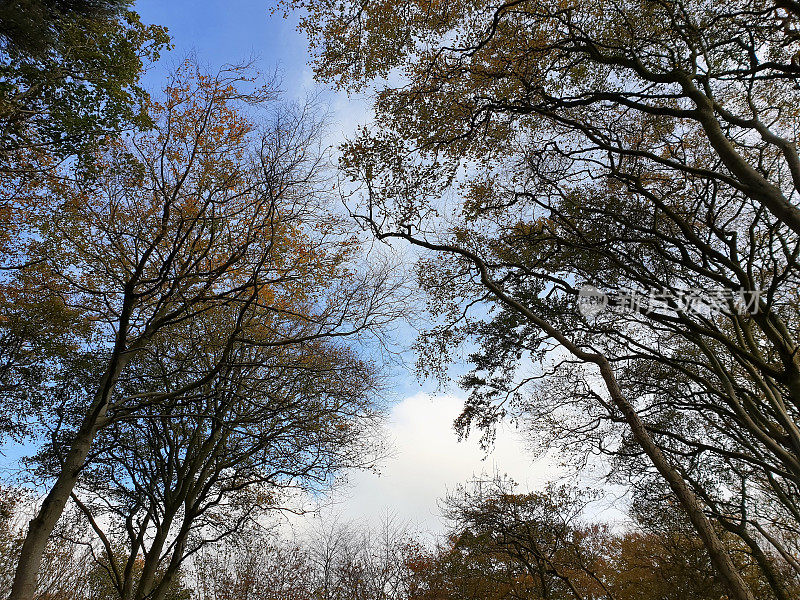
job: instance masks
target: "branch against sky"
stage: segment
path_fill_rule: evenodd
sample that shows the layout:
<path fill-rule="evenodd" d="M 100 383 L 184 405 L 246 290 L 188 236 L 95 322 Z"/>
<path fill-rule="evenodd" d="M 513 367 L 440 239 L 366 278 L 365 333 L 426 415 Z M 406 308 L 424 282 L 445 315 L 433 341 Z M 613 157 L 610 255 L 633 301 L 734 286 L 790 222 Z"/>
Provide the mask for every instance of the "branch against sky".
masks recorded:
<path fill-rule="evenodd" d="M 318 139 L 321 127 L 307 108 L 282 106 L 273 85 L 259 83 L 245 67 L 231 67 L 216 74 L 205 73 L 188 60 L 170 81 L 161 100 L 148 106 L 156 127 L 147 132 L 111 140 L 91 173 L 76 171 L 71 179 L 53 176 L 28 200 L 42 228 L 30 244 L 30 254 L 38 256 L 31 269 L 39 294 L 57 298 L 62 305 L 78 312 L 87 326 L 83 343 L 62 361 L 41 393 L 55 410 L 46 415 L 54 452 L 45 463 L 53 484 L 31 523 L 21 551 L 12 598 L 27 598 L 35 587 L 39 561 L 48 538 L 87 465 L 93 461 L 98 432 L 122 420 L 133 425 L 139 416 L 180 404 L 191 413 L 191 401 L 202 403 L 216 383 L 252 348 L 274 356 L 293 347 L 325 351 L 326 340 L 345 349 L 348 336 L 365 340 L 397 316 L 390 305 L 397 281 L 386 269 L 370 269 L 356 263 L 360 243 L 325 206 Z M 363 366 L 361 383 L 368 384 L 369 367 Z M 242 374 L 241 383 L 258 385 Z"/>
<path fill-rule="evenodd" d="M 472 394 L 458 424 L 488 428 L 507 410 L 536 426 L 536 436 L 564 446 L 590 448 L 614 455 L 617 474 L 634 484 L 653 467 L 667 481 L 692 520 L 734 598 L 752 597 L 706 514 L 743 540 L 755 557 L 765 548 L 791 556 L 800 523 L 795 502 L 800 475 L 800 359 L 796 340 L 800 171 L 796 147 L 798 58 L 797 12 L 771 2 L 745 0 L 717 5 L 683 0 L 591 3 L 524 0 L 496 4 L 485 2 L 311 2 L 293 1 L 311 41 L 317 75 L 347 90 L 376 85 L 375 122 L 343 146 L 342 169 L 359 189 L 351 198 L 352 213 L 381 240 L 404 240 L 431 252 L 418 271 L 444 324 L 422 339 L 423 359 L 434 368 L 461 339 L 477 342 L 473 372 L 461 381 Z M 673 300 L 685 292 L 733 296 L 739 290 L 760 291 L 759 303 L 743 313 L 728 301 L 720 311 L 692 310 Z M 613 309 L 588 320 L 576 310 L 578 288 L 587 282 L 608 291 Z M 668 298 L 658 310 L 621 306 L 627 289 Z M 762 566 L 777 598 L 789 598 L 766 562 Z M 464 311 L 470 304 L 492 309 L 490 313 Z"/>

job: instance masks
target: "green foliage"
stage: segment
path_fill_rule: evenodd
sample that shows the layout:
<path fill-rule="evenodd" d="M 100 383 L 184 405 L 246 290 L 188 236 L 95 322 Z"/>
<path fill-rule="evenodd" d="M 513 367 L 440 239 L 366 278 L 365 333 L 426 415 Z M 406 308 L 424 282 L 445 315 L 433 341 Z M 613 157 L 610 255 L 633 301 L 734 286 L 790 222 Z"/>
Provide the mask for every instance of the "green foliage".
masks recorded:
<path fill-rule="evenodd" d="M 92 167 L 108 138 L 125 130 L 138 130 L 152 126 L 149 98 L 139 81 L 147 66 L 168 46 L 169 38 L 164 27 L 144 25 L 124 0 L 27 0 L 0 2 L 0 189 L 4 198 L 0 202 L 0 308 L 0 393 L 5 407 L 0 423 L 0 436 L 9 435 L 19 438 L 25 434 L 44 400 L 34 392 L 53 369 L 85 339 L 86 322 L 80 322 L 80 308 L 67 306 L 51 292 L 43 292 L 41 264 L 30 255 L 31 243 L 42 238 L 43 215 L 53 196 L 43 201 L 41 192 L 67 174 L 59 166 L 72 162 L 76 173 Z"/>
<path fill-rule="evenodd" d="M 25 43 L 17 43 L 15 35 L 7 34 L 5 47 L 0 54 L 0 168 L 5 174 L 47 168 L 51 161 L 73 156 L 87 161 L 106 135 L 126 129 L 147 127 L 151 124 L 147 110 L 148 96 L 138 82 L 148 63 L 157 59 L 170 42 L 166 29 L 160 26 L 142 24 L 137 14 L 129 9 L 60 12 L 53 17 L 52 38 L 41 51 L 32 53 Z M 15 3 L 2 3 L 5 11 L 22 9 Z M 0 15 L 2 25 L 8 25 L 8 17 Z"/>
<path fill-rule="evenodd" d="M 114 19 L 128 6 L 132 4 L 131 0 L 6 0 L 0 4 L 0 48 L 13 48 L 28 54 L 41 54 L 51 49 L 58 44 L 58 37 L 70 20 L 79 19 L 105 20 Z"/>

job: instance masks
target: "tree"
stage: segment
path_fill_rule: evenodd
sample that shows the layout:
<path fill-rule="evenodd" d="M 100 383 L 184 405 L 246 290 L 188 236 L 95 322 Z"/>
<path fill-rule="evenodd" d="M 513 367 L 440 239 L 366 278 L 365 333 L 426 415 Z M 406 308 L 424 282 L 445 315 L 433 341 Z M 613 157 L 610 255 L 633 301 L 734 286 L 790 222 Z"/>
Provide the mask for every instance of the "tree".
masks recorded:
<path fill-rule="evenodd" d="M 117 17 L 128 3 L 124 0 L 30 0 L 19 2 L 4 2 L 0 8 L 0 37 L 3 41 L 3 48 L 12 47 L 28 53 L 41 53 L 54 46 L 59 33 L 67 20 L 87 17 L 96 20 L 104 20 Z"/>
<path fill-rule="evenodd" d="M 651 497 L 646 505 L 635 501 L 633 508 L 634 526 L 611 542 L 609 552 L 608 570 L 604 573 L 616 599 L 622 600 L 639 597 L 645 589 L 653 598 L 676 599 L 682 598 L 715 599 L 725 596 L 724 587 L 716 576 L 704 547 L 691 525 L 677 508 L 672 497 L 665 502 L 656 500 Z M 764 590 L 763 582 L 754 582 L 749 578 L 753 574 L 752 565 L 738 562 L 737 566 L 756 592 L 766 592 L 757 597 L 769 597 L 769 590 Z"/>
<path fill-rule="evenodd" d="M 30 433 L 31 414 L 37 412 L 36 399 L 30 392 L 46 379 L 44 355 L 57 362 L 78 342 L 74 333 L 82 327 L 76 311 L 67 308 L 56 298 L 39 296 L 29 268 L 37 258 L 29 254 L 27 241 L 39 235 L 37 219 L 43 215 L 30 210 L 30 196 L 43 197 L 47 179 L 68 175 L 71 167 L 59 169 L 64 162 L 87 169 L 109 135 L 152 126 L 146 107 L 148 95 L 138 82 L 142 73 L 170 43 L 164 27 L 143 25 L 125 1 L 108 0 L 70 1 L 9 0 L 0 3 L 0 189 L 0 307 L 0 398 L 3 407 L 0 434 L 18 439 Z"/>
<path fill-rule="evenodd" d="M 149 106 L 155 129 L 110 140 L 91 173 L 77 172 L 71 180 L 53 176 L 45 190 L 53 201 L 29 199 L 41 228 L 29 251 L 38 258 L 29 271 L 38 275 L 38 293 L 77 311 L 89 326 L 83 343 L 58 368 L 41 391 L 55 408 L 46 424 L 55 450 L 43 473 L 52 476 L 52 484 L 24 539 L 11 599 L 29 598 L 35 586 L 39 561 L 47 539 L 93 455 L 97 433 L 115 424 L 158 414 L 158 409 L 198 400 L 200 410 L 221 376 L 251 349 L 307 348 L 322 340 L 364 335 L 390 317 L 391 282 L 386 274 L 347 266 L 358 245 L 320 205 L 318 169 L 322 159 L 314 149 L 319 127 L 307 108 L 296 111 L 282 110 L 276 103 L 270 127 L 258 130 L 256 106 L 266 112 L 275 93 L 235 67 L 209 77 L 188 61 L 167 87 L 163 101 Z"/>
<path fill-rule="evenodd" d="M 265 345 L 277 339 L 260 337 L 263 347 L 247 345 L 234 350 L 228 363 L 211 382 L 168 403 L 144 410 L 133 422 L 121 420 L 103 429 L 94 444 L 97 456 L 87 468 L 72 497 L 91 524 L 107 555 L 119 559 L 105 567 L 119 599 L 147 598 L 157 600 L 165 599 L 185 562 L 209 544 L 242 535 L 247 526 L 284 507 L 283 491 L 289 488 L 320 494 L 342 468 L 368 468 L 377 456 L 371 430 L 377 413 L 370 396 L 375 392 L 373 368 L 345 348 L 320 340 L 294 347 Z M 193 319 L 192 331 L 186 332 L 185 354 L 214 355 L 213 331 Z M 143 389 L 125 389 L 129 395 L 176 385 L 176 368 L 165 364 L 163 346 L 155 345 L 147 374 L 169 371 L 169 376 Z M 254 326 L 259 328 L 274 315 L 261 312 L 253 314 Z M 179 343 L 171 330 L 169 345 Z"/>
<path fill-rule="evenodd" d="M 0 588 L 9 589 L 13 579 L 15 550 L 20 538 L 15 530 L 13 521 L 19 500 L 19 493 L 12 489 L 4 487 L 0 489 Z"/>
<path fill-rule="evenodd" d="M 554 599 L 577 599 L 610 597 L 602 575 L 606 547 L 612 537 L 604 526 L 591 526 L 580 521 L 586 500 L 581 493 L 565 487 L 550 486 L 539 493 L 514 494 L 514 484 L 499 477 L 488 481 L 475 480 L 447 498 L 445 514 L 450 524 L 453 543 L 448 553 L 455 556 L 463 566 L 455 571 L 456 580 L 465 579 L 472 588 L 479 581 L 485 589 L 479 597 L 508 597 Z"/>
<path fill-rule="evenodd" d="M 195 592 L 197 600 L 237 600 L 241 598 L 262 598 L 266 600 L 307 600 L 313 597 L 313 571 L 308 555 L 308 550 L 302 546 L 289 542 L 280 536 L 256 529 L 250 529 L 235 538 L 205 549 L 193 560 L 194 566 L 192 577 L 195 582 Z"/>
<path fill-rule="evenodd" d="M 145 109 L 147 94 L 138 83 L 146 64 L 157 59 L 169 42 L 165 27 L 142 25 L 137 14 L 127 8 L 128 0 L 66 1 L 38 0 L 10 1 L 0 4 L 0 43 L 2 50 L 0 65 L 3 81 L 0 91 L 0 169 L 4 192 L 8 192 L 53 163 L 71 157 L 86 161 L 104 140 L 106 134 L 149 126 L 151 122 Z"/>
<path fill-rule="evenodd" d="M 93 561 L 87 575 L 88 583 L 85 595 L 86 600 L 113 600 L 119 597 L 111 572 L 122 562 L 118 557 L 104 552 Z M 190 600 L 192 590 L 185 588 L 182 583 L 182 572 L 171 577 L 170 584 L 160 596 L 166 600 Z M 142 560 L 136 560 L 131 569 L 131 579 L 136 582 L 141 578 L 144 567 Z"/>
<path fill-rule="evenodd" d="M 335 520 L 320 526 L 306 543 L 309 563 L 312 569 L 313 597 L 322 600 L 403 600 L 408 598 L 409 572 L 406 563 L 410 550 L 419 545 L 406 526 L 387 514 L 377 526 L 371 525 L 357 527 L 352 523 L 341 523 Z"/>
<path fill-rule="evenodd" d="M 48 542 L 42 561 L 42 574 L 35 591 L 30 598 L 34 600 L 73 600 L 77 598 L 86 598 L 91 588 L 91 556 L 82 544 L 86 542 L 84 528 L 74 526 L 73 522 L 68 519 L 61 523 Z M 0 598 L 6 600 L 11 590 L 16 564 L 21 546 L 24 540 L 24 524 L 35 501 L 29 489 L 10 485 L 0 488 Z"/>
<path fill-rule="evenodd" d="M 616 466 L 633 480 L 652 469 L 667 481 L 698 532 L 732 598 L 753 598 L 709 515 L 745 543 L 755 558 L 772 548 L 796 567 L 798 433 L 797 274 L 800 174 L 796 143 L 799 8 L 796 3 L 744 0 L 717 5 L 681 0 L 588 3 L 527 0 L 502 2 L 290 2 L 306 10 L 303 26 L 312 38 L 318 76 L 355 89 L 382 77 L 399 74 L 402 85 L 381 84 L 376 101 L 376 125 L 345 146 L 343 169 L 364 190 L 353 210 L 380 240 L 402 239 L 439 255 L 419 269 L 444 324 L 430 334 L 422 359 L 445 355 L 460 339 L 473 338 L 482 345 L 472 358 L 476 370 L 462 382 L 473 393 L 458 424 L 488 428 L 506 409 L 552 427 L 552 436 L 576 447 L 591 438 L 600 450 L 618 456 Z M 613 309 L 592 319 L 579 314 L 574 305 L 582 282 L 605 288 Z M 631 290 L 647 298 L 652 292 L 665 297 L 659 306 L 630 305 Z M 765 560 L 760 563 L 777 598 L 789 598 Z M 760 293 L 757 303 L 742 311 L 734 300 L 740 291 Z M 706 308 L 690 310 L 686 293 L 694 294 Z M 715 293 L 725 299 L 713 311 Z M 538 371 L 523 357 L 544 365 Z"/>
<path fill-rule="evenodd" d="M 634 498 L 630 521 L 616 532 L 604 524 L 593 524 L 586 520 L 585 508 L 592 499 L 589 494 L 566 486 L 550 486 L 538 492 L 517 493 L 513 483 L 502 478 L 472 481 L 447 498 L 444 508 L 450 530 L 447 540 L 433 548 L 416 546 L 405 559 L 409 573 L 409 598 L 421 600 L 446 600 L 451 598 L 498 599 L 502 598 L 592 600 L 715 600 L 725 596 L 725 584 L 715 574 L 703 543 L 671 494 L 664 498 Z M 743 541 L 726 539 L 733 544 L 735 565 L 759 599 L 772 597 L 769 586 Z M 797 584 L 790 576 L 784 583 L 792 594 Z M 720 530 L 721 537 L 734 537 Z"/>

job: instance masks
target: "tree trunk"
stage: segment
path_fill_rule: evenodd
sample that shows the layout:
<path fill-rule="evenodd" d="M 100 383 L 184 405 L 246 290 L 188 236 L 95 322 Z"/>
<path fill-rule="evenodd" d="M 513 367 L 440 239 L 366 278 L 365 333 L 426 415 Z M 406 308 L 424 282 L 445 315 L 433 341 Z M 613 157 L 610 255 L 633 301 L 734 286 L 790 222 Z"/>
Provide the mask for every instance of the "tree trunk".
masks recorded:
<path fill-rule="evenodd" d="M 90 450 L 95 436 L 107 411 L 112 389 L 123 367 L 123 360 L 117 356 L 112 357 L 112 363 L 100 382 L 99 390 L 70 447 L 61 470 L 54 484 L 45 498 L 37 515 L 30 521 L 28 531 L 22 546 L 11 591 L 8 600 L 32 600 L 35 596 L 41 562 L 48 541 L 72 493 Z"/>
<path fill-rule="evenodd" d="M 756 600 L 740 575 L 727 550 L 704 511 L 702 505 L 683 477 L 669 462 L 667 458 L 652 438 L 633 407 L 627 400 L 619 387 L 610 365 L 607 361 L 601 361 L 599 365 L 602 376 L 614 403 L 623 414 L 637 442 L 647 455 L 655 467 L 668 483 L 700 536 L 719 575 L 735 600 Z"/>
<path fill-rule="evenodd" d="M 453 245 L 434 243 L 416 238 L 406 233 L 377 234 L 378 239 L 397 238 L 406 239 L 415 245 L 431 250 L 448 252 L 469 259 L 479 272 L 483 285 L 500 301 L 523 316 L 558 342 L 578 359 L 597 365 L 614 404 L 623 415 L 636 441 L 672 489 L 703 542 L 718 574 L 728 589 L 733 600 L 755 600 L 754 596 L 741 577 L 732 561 L 728 552 L 703 510 L 702 504 L 681 475 L 672 465 L 648 432 L 635 409 L 623 394 L 608 360 L 603 355 L 582 349 L 551 323 L 505 292 L 491 277 L 486 263 L 475 253 Z"/>

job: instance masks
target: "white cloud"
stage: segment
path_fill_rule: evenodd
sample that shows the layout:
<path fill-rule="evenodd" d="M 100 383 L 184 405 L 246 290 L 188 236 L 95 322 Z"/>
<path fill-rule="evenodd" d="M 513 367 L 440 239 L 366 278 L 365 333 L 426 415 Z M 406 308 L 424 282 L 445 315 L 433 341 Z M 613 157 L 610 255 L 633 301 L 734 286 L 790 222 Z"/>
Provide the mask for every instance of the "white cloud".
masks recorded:
<path fill-rule="evenodd" d="M 383 462 L 380 475 L 366 472 L 350 473 L 348 485 L 333 492 L 332 504 L 315 517 L 309 517 L 297 524 L 300 529 L 335 518 L 344 521 L 378 523 L 388 512 L 401 522 L 410 522 L 415 529 L 436 533 L 442 531 L 444 523 L 440 515 L 438 502 L 450 490 L 474 476 L 498 472 L 508 475 L 520 484 L 521 489 L 535 489 L 556 475 L 555 466 L 547 460 L 536 460 L 525 449 L 524 443 L 515 431 L 507 427 L 499 431 L 493 450 L 488 455 L 481 449 L 477 435 L 459 443 L 452 424 L 463 405 L 463 399 L 452 395 L 433 396 L 419 393 L 394 405 L 386 431 L 394 449 L 393 456 Z"/>

